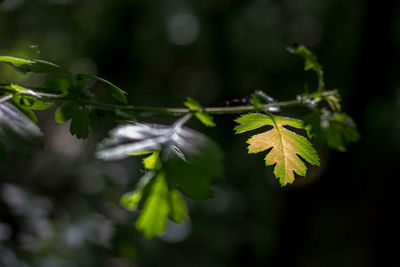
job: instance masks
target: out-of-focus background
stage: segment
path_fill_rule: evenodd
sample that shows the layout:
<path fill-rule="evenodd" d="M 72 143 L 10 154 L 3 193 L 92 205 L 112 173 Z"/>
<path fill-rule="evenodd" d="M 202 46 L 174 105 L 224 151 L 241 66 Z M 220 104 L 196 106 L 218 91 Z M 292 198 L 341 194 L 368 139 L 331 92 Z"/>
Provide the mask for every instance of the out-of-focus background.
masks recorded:
<path fill-rule="evenodd" d="M 128 92 L 129 103 L 134 105 L 181 106 L 187 96 L 197 99 L 205 106 L 237 105 L 255 90 L 262 90 L 279 100 L 290 100 L 303 91 L 306 83 L 312 88 L 317 84 L 313 73 L 304 72 L 302 59 L 286 53 L 285 47 L 297 43 L 305 44 L 317 54 L 325 68 L 327 88 L 340 88 L 344 109 L 358 124 L 362 139 L 345 153 L 318 148 L 323 164 L 321 168 L 311 168 L 306 178 L 298 177 L 295 184 L 281 189 L 272 174 L 272 167 L 264 167 L 263 155 L 247 155 L 245 141 L 249 136 L 233 136 L 233 115 L 215 117 L 217 128 L 205 129 L 197 122 L 190 122 L 189 126 L 205 133 L 217 141 L 225 152 L 224 176 L 214 184 L 215 196 L 207 202 L 189 202 L 191 218 L 180 225 L 170 224 L 165 235 L 159 239 L 147 240 L 134 229 L 136 214 L 125 211 L 119 205 L 119 198 L 124 192 L 132 190 L 143 170 L 138 159 L 106 163 L 100 162 L 93 157 L 95 146 L 115 124 L 112 116 L 104 116 L 101 130 L 83 142 L 69 135 L 68 126 L 54 123 L 52 110 L 39 113 L 39 123 L 45 134 L 43 149 L 33 149 L 28 159 L 10 152 L 8 161 L 0 166 L 0 266 L 38 266 L 42 267 L 107 266 L 123 267 L 144 266 L 192 266 L 196 267 L 253 266 L 400 266 L 397 248 L 400 234 L 396 217 L 400 187 L 399 171 L 400 123 L 400 76 L 398 72 L 400 44 L 400 1 L 390 1 L 300 0 L 275 1 L 271 0 L 212 0 L 200 1 L 178 0 L 163 1 L 125 0 L 2 0 L 0 6 L 0 54 L 51 61 L 73 71 L 97 75 L 113 82 Z M 45 75 L 20 75 L 3 63 L 0 67 L 0 77 L 24 84 L 39 85 L 50 78 Z M 174 118 L 158 116 L 148 116 L 142 120 L 171 123 Z M 296 110 L 285 110 L 286 114 L 296 114 Z"/>

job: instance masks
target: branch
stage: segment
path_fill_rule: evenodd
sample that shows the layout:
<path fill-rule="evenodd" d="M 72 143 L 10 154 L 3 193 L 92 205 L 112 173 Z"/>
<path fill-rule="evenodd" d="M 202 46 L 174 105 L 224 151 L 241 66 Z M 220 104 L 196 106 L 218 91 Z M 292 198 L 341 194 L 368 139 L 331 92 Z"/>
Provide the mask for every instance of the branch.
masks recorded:
<path fill-rule="evenodd" d="M 79 98 L 66 97 L 61 95 L 34 91 L 43 101 L 54 101 L 59 102 L 72 101 L 82 105 L 98 109 L 111 111 L 118 110 L 122 110 L 127 112 L 140 113 L 144 113 L 144 112 L 160 114 L 182 115 L 194 112 L 186 108 L 151 107 L 112 104 Z M 202 111 L 212 114 L 237 114 L 242 113 L 268 110 L 271 108 L 277 108 L 295 106 L 310 107 L 309 105 L 301 100 L 292 100 L 290 101 L 276 102 L 255 107 L 253 105 L 229 107 L 208 107 L 202 108 Z M 16 91 L 4 86 L 0 85 L 0 90 L 13 93 L 15 94 L 31 96 L 32 97 L 31 93 L 22 91 Z M 6 101 L 12 97 L 12 95 L 4 95 L 0 100 L 2 102 Z"/>

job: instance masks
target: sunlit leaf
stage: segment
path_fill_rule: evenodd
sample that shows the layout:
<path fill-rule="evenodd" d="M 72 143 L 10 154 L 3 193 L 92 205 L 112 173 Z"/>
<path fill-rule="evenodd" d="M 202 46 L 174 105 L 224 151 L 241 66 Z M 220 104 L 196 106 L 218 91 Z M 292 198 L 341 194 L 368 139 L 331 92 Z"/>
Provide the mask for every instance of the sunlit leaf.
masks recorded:
<path fill-rule="evenodd" d="M 202 109 L 202 105 L 197 101 L 189 97 L 188 97 L 184 104 L 190 111 L 198 111 L 194 113 L 196 114 L 195 115 L 199 121 L 203 123 L 205 126 L 210 127 L 215 127 L 216 125 L 213 120 L 213 117 L 204 111 Z"/>
<path fill-rule="evenodd" d="M 185 100 L 184 105 L 192 111 L 196 111 L 200 109 L 201 107 L 202 109 L 202 105 L 199 102 L 192 98 L 188 97 L 186 101 Z"/>
<path fill-rule="evenodd" d="M 136 228 L 144 234 L 147 238 L 151 238 L 157 235 L 161 234 L 165 231 L 168 217 L 170 212 L 170 201 L 168 187 L 165 177 L 165 173 L 161 172 L 157 174 L 157 176 L 153 178 L 154 180 L 148 196 L 138 219 L 136 223 Z"/>
<path fill-rule="evenodd" d="M 278 116 L 266 115 L 254 113 L 241 116 L 236 120 L 240 125 L 235 128 L 237 134 L 256 129 L 263 126 L 271 126 L 272 128 L 263 133 L 252 136 L 248 141 L 249 145 L 248 149 L 250 153 L 256 153 L 272 149 L 268 153 L 265 159 L 267 165 L 275 165 L 274 170 L 275 175 L 283 186 L 294 181 L 294 173 L 305 177 L 307 168 L 300 157 L 311 164 L 319 166 L 319 158 L 311 143 L 304 137 L 286 128 L 288 126 L 300 129 L 303 129 L 303 122 L 299 120 Z"/>
<path fill-rule="evenodd" d="M 179 192 L 178 190 L 174 189 L 173 188 L 170 192 L 170 211 L 169 218 L 176 223 L 180 223 L 188 216 L 188 212 L 186 204 Z"/>
<path fill-rule="evenodd" d="M 216 125 L 213 120 L 213 117 L 208 114 L 209 113 L 203 112 L 198 112 L 194 115 L 206 126 L 211 127 L 215 127 Z"/>
<path fill-rule="evenodd" d="M 155 151 L 151 153 L 151 155 L 143 159 L 143 164 L 146 169 L 152 169 L 157 170 L 161 169 L 162 165 L 160 157 L 160 153 L 159 151 Z"/>
<path fill-rule="evenodd" d="M 144 194 L 144 189 L 146 185 L 148 185 L 149 181 L 154 177 L 155 173 L 156 172 L 148 172 L 143 176 L 137 184 L 135 190 L 131 192 L 125 193 L 121 198 L 120 202 L 123 207 L 129 210 L 133 211 L 139 208 L 140 201 L 141 201 Z"/>
<path fill-rule="evenodd" d="M 0 56 L 0 62 L 3 62 L 10 65 L 17 70 L 23 73 L 33 72 L 37 73 L 50 72 L 68 72 L 59 66 L 53 63 L 41 60 L 30 60 L 13 57 L 7 56 Z"/>

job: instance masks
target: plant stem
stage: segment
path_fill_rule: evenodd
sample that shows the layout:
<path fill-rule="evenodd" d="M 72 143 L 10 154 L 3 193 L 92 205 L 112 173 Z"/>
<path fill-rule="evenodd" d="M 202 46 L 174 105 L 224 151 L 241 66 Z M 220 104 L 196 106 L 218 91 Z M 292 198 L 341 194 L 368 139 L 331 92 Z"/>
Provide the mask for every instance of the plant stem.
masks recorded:
<path fill-rule="evenodd" d="M 63 96 L 56 94 L 45 93 L 35 91 L 42 101 L 58 102 L 73 101 L 81 105 L 103 110 L 111 110 L 109 111 L 119 110 L 136 113 L 155 113 L 160 114 L 181 115 L 191 113 L 194 113 L 187 108 L 176 108 L 154 107 L 148 107 L 128 105 L 109 104 L 96 101 L 79 98 L 72 98 Z M 292 101 L 275 102 L 277 103 L 266 104 L 259 107 L 255 107 L 251 105 L 230 107 L 208 107 L 202 108 L 202 111 L 212 114 L 234 114 L 267 110 L 274 107 L 279 107 L 300 106 L 307 107 L 307 105 L 298 100 L 290 100 Z M 6 91 L 22 95 L 32 96 L 27 92 L 20 91 L 16 92 L 7 87 L 2 87 L 0 84 L 0 90 Z M 1 97 L 0 102 L 6 101 L 12 97 L 12 94 Z"/>

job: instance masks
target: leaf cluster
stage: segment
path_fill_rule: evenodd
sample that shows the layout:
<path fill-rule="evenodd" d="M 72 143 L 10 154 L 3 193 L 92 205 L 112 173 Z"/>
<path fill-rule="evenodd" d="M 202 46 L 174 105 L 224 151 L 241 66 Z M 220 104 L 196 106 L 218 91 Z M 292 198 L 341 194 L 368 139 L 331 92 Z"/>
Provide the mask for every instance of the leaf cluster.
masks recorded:
<path fill-rule="evenodd" d="M 30 60 L 0 55 L 0 62 L 6 63 L 21 73 L 37 73 L 52 72 L 56 74 L 57 78 L 44 84 L 40 87 L 32 87 L 11 83 L 0 79 L 0 162 L 6 159 L 6 146 L 26 155 L 30 145 L 41 146 L 42 133 L 37 124 L 36 111 L 49 109 L 56 102 L 60 104 L 55 111 L 55 122 L 60 123 L 70 122 L 70 133 L 78 138 L 87 138 L 90 132 L 99 129 L 101 114 L 109 110 L 125 120 L 124 124 L 115 127 L 98 146 L 96 156 L 102 160 L 119 160 L 131 157 L 143 157 L 143 166 L 145 173 L 133 190 L 123 195 L 120 204 L 127 209 L 140 213 L 135 227 L 149 238 L 160 235 L 165 231 L 169 220 L 180 224 L 188 215 L 187 200 L 205 200 L 213 196 L 211 184 L 213 179 L 221 177 L 223 153 L 217 144 L 204 135 L 184 126 L 193 116 L 208 128 L 216 126 L 211 114 L 239 113 L 250 112 L 241 116 L 234 121 L 239 124 L 234 128 L 237 135 L 258 129 L 265 131 L 252 136 L 247 140 L 249 153 L 266 152 L 265 165 L 274 166 L 274 174 L 282 186 L 293 183 L 295 175 L 306 176 L 307 164 L 318 166 L 321 162 L 311 140 L 345 152 L 347 144 L 360 139 L 353 119 L 341 111 L 339 90 L 326 90 L 323 69 L 315 55 L 304 46 L 293 47 L 288 51 L 302 57 L 306 60 L 304 69 L 314 71 L 318 79 L 318 86 L 314 92 L 305 92 L 297 96 L 295 100 L 283 102 L 277 101 L 262 91 L 255 91 L 251 96 L 251 105 L 235 107 L 223 107 L 205 108 L 197 101 L 188 97 L 183 104 L 186 108 L 160 108 L 127 106 L 126 92 L 108 81 L 92 75 L 71 73 L 58 65 L 42 60 Z M 132 122 L 133 115 L 138 112 L 165 113 L 182 116 L 171 125 L 166 125 Z M 92 89 L 96 81 L 103 83 L 109 90 L 110 96 L 120 104 L 104 103 L 97 101 Z M 275 115 L 288 106 L 301 106 L 309 111 L 305 118 L 298 119 Z"/>

